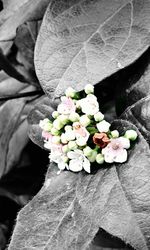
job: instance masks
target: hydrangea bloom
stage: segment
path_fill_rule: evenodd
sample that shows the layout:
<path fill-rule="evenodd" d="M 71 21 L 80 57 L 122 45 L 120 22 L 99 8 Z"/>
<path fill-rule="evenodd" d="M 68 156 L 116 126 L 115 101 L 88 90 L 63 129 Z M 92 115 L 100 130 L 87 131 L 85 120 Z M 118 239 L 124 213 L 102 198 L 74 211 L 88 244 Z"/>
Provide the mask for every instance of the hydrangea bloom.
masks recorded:
<path fill-rule="evenodd" d="M 111 141 L 106 147 L 102 149 L 102 153 L 104 156 L 105 162 L 110 163 L 116 162 L 121 163 L 125 162 L 127 159 L 127 150 L 130 146 L 130 142 L 129 139 L 122 137 L 118 137 L 120 138 L 112 139 L 111 140 Z"/>

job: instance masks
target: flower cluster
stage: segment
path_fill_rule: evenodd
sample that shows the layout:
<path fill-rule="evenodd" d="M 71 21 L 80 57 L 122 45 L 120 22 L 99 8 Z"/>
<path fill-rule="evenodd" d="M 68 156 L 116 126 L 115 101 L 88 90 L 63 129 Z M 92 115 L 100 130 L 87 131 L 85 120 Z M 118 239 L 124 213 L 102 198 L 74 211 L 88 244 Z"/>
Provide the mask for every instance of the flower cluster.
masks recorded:
<path fill-rule="evenodd" d="M 103 164 L 104 162 L 111 163 L 115 162 L 122 163 L 127 160 L 127 151 L 130 147 L 130 140 L 133 141 L 137 138 L 137 133 L 133 130 L 127 130 L 124 135 L 120 136 L 118 130 L 111 131 L 110 128 L 111 124 L 104 119 L 104 115 L 100 111 L 98 102 L 96 97 L 94 94 L 94 87 L 89 84 L 85 86 L 83 93 L 76 92 L 73 88 L 69 87 L 65 92 L 65 96 L 61 97 L 61 103 L 58 105 L 57 110 L 52 113 L 53 121 L 47 118 L 40 121 L 39 125 L 42 129 L 42 135 L 44 139 L 44 147 L 50 151 L 49 159 L 58 164 L 58 168 L 62 170 L 66 169 L 75 172 L 81 171 L 83 169 L 90 174 L 91 171 L 91 163 L 96 162 L 99 164 Z"/>

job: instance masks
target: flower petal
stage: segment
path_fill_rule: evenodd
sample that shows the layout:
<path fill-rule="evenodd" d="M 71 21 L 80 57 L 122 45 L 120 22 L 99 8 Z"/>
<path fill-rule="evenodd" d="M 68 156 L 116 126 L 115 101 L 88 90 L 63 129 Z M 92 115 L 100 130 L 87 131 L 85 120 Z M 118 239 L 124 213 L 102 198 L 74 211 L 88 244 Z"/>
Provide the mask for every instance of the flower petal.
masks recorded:
<path fill-rule="evenodd" d="M 62 161 L 60 162 L 58 162 L 58 167 L 60 170 L 64 170 L 65 169 L 67 164 Z"/>
<path fill-rule="evenodd" d="M 73 151 L 69 151 L 67 154 L 68 158 L 71 159 L 78 158 L 78 154 Z"/>
<path fill-rule="evenodd" d="M 72 159 L 74 160 L 70 160 L 69 165 L 69 169 L 74 172 L 78 172 L 82 170 L 83 169 L 82 165 L 82 161 L 78 159 Z"/>
<path fill-rule="evenodd" d="M 121 144 L 122 144 L 123 148 L 127 148 L 126 149 L 130 148 L 130 140 L 124 137 L 119 137 L 118 139 Z"/>
<path fill-rule="evenodd" d="M 114 152 L 110 149 L 112 148 L 107 148 L 109 146 L 105 147 L 103 150 L 102 148 L 102 153 L 104 156 L 104 158 L 105 162 L 109 163 L 113 163 L 114 161 Z"/>
<path fill-rule="evenodd" d="M 85 156 L 83 163 L 83 167 L 86 172 L 91 173 L 90 162 Z"/>
<path fill-rule="evenodd" d="M 126 161 L 127 159 L 127 153 L 126 149 L 124 149 L 120 150 L 120 151 L 114 158 L 114 162 L 122 163 Z"/>

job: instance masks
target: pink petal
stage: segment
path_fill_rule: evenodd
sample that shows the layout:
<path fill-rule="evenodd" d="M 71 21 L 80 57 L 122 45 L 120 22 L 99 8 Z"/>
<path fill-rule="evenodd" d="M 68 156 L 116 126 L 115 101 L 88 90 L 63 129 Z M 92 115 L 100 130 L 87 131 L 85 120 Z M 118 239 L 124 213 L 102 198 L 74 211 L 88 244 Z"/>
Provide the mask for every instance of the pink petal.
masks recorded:
<path fill-rule="evenodd" d="M 53 136 L 48 132 L 44 131 L 42 131 L 42 137 L 43 137 L 47 140 L 51 140 Z"/>
<path fill-rule="evenodd" d="M 123 146 L 122 147 L 127 149 L 130 148 L 130 140 L 124 137 L 119 137 L 121 138 L 118 138 L 119 143 Z"/>
<path fill-rule="evenodd" d="M 121 149 L 119 153 L 118 151 L 118 153 L 114 158 L 114 162 L 122 163 L 126 161 L 127 159 L 127 153 L 126 149 L 122 149 L 122 151 Z"/>

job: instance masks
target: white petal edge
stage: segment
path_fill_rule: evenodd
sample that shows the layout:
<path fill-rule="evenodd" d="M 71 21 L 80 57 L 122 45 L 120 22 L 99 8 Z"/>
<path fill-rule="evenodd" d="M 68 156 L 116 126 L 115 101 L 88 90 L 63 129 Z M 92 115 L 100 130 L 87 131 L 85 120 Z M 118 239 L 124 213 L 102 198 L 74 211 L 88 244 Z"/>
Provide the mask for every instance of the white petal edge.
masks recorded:
<path fill-rule="evenodd" d="M 121 150 L 120 154 L 118 154 L 114 160 L 114 162 L 121 163 L 128 161 L 127 160 L 127 153 L 126 149 L 122 149 L 124 150 Z"/>
<path fill-rule="evenodd" d="M 72 159 L 74 160 L 70 160 L 69 165 L 69 170 L 70 170 L 74 172 L 78 172 L 82 170 L 83 169 L 82 165 L 82 161 L 81 161 L 77 159 Z"/>

